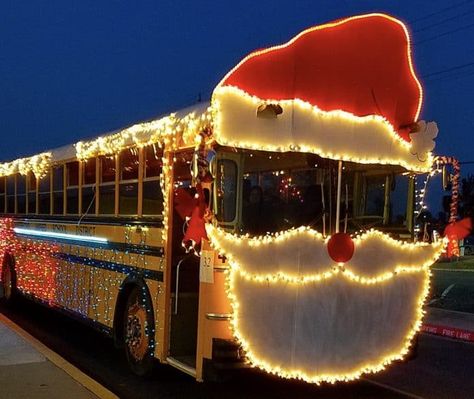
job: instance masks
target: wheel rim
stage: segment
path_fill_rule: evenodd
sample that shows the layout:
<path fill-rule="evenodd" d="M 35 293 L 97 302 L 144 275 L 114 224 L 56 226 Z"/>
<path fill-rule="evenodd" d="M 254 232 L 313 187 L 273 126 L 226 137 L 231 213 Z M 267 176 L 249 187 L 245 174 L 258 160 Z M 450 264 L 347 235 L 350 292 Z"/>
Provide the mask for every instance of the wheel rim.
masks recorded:
<path fill-rule="evenodd" d="M 127 317 L 125 340 L 128 350 L 128 351 L 136 361 L 141 361 L 147 353 L 149 341 L 146 331 L 147 318 L 145 307 L 141 306 L 137 302 L 128 308 Z"/>
<path fill-rule="evenodd" d="M 4 291 L 4 295 L 6 299 L 10 299 L 11 298 L 12 290 L 12 283 L 11 272 L 9 267 L 6 267 L 4 275 L 4 281 L 3 285 Z"/>

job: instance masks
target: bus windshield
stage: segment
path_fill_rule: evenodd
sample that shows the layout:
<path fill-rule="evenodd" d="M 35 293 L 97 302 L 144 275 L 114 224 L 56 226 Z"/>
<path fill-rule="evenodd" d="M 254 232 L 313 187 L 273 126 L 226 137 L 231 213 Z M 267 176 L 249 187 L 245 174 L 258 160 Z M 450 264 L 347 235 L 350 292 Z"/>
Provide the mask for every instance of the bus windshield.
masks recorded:
<path fill-rule="evenodd" d="M 415 181 L 414 176 L 401 167 L 376 165 L 367 165 L 352 163 L 344 163 L 342 174 L 341 191 L 341 226 L 349 232 L 374 228 L 396 232 L 402 235 L 412 234 L 413 228 L 413 214 Z"/>
<path fill-rule="evenodd" d="M 308 226 L 326 234 L 334 230 L 336 209 L 338 161 L 325 159 L 313 154 L 299 153 L 279 153 L 260 151 L 242 151 L 242 175 L 243 179 L 240 200 L 235 199 L 238 175 L 235 170 L 235 164 L 221 160 L 220 176 L 216 181 L 221 198 L 217 205 L 217 216 L 219 221 L 230 220 L 226 215 L 240 215 L 236 228 L 243 234 L 258 235 L 280 231 L 301 226 Z M 375 228 L 411 236 L 412 226 L 414 179 L 404 168 L 392 166 L 368 165 L 344 162 L 341 183 L 340 230 L 350 232 Z M 234 207 L 240 207 L 240 212 L 234 211 Z"/>
<path fill-rule="evenodd" d="M 258 235 L 282 230 L 303 225 L 309 225 L 318 230 L 322 230 L 323 218 L 326 206 L 329 210 L 330 200 L 330 178 L 332 169 L 337 166 L 333 161 L 325 160 L 312 155 L 296 153 L 284 153 L 280 154 L 257 151 L 244 153 L 243 162 L 242 215 L 241 225 L 243 233 Z"/>

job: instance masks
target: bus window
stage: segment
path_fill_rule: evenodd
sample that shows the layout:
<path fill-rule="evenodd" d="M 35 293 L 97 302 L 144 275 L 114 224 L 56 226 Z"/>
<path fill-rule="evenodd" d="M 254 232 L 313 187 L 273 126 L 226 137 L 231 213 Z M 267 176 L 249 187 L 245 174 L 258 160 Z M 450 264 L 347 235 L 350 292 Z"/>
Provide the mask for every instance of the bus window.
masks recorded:
<path fill-rule="evenodd" d="M 64 169 L 63 165 L 53 168 L 53 213 L 62 215 L 64 210 L 63 202 L 64 200 Z"/>
<path fill-rule="evenodd" d="M 17 173 L 16 178 L 16 184 L 17 188 L 16 193 L 17 208 L 16 212 L 20 214 L 24 214 L 26 211 L 26 176 Z"/>
<path fill-rule="evenodd" d="M 4 213 L 5 211 L 5 177 L 0 177 L 0 213 Z"/>
<path fill-rule="evenodd" d="M 144 148 L 144 167 L 143 190 L 143 196 L 142 215 L 158 215 L 162 213 L 163 209 L 163 197 L 160 185 L 159 177 L 162 171 L 162 165 L 163 149 L 156 144 L 152 144 Z"/>
<path fill-rule="evenodd" d="M 138 154 L 138 148 L 130 148 L 123 150 L 120 154 L 120 180 L 124 181 L 131 180 L 137 180 L 138 178 L 139 159 Z"/>
<path fill-rule="evenodd" d="M 36 212 L 36 193 L 37 189 L 36 184 L 36 177 L 34 173 L 30 171 L 27 176 L 28 204 L 28 208 L 27 212 L 30 214 L 35 214 Z"/>
<path fill-rule="evenodd" d="M 144 148 L 145 160 L 145 173 L 144 177 L 148 179 L 148 178 L 159 177 L 161 173 L 162 168 L 162 164 L 163 150 L 158 144 L 152 144 Z"/>
<path fill-rule="evenodd" d="M 368 229 L 373 227 L 383 229 L 410 230 L 411 220 L 408 204 L 409 191 L 413 189 L 413 184 L 410 184 L 410 176 L 402 167 L 375 165 L 365 165 L 349 163 L 344 163 L 342 183 L 341 208 L 341 222 L 346 219 L 345 202 L 345 197 L 349 198 L 349 208 L 347 212 L 348 228 L 349 232 Z M 348 193 L 344 192 L 346 182 L 349 187 Z"/>
<path fill-rule="evenodd" d="M 90 158 L 83 163 L 83 171 L 82 194 L 82 207 L 81 214 L 95 214 L 95 194 L 96 172 L 96 158 Z"/>
<path fill-rule="evenodd" d="M 217 174 L 216 178 L 217 186 L 217 219 L 221 222 L 230 222 L 234 221 L 236 214 L 237 184 L 237 176 L 238 170 L 235 161 L 227 159 L 219 159 L 217 166 Z"/>
<path fill-rule="evenodd" d="M 11 176 L 7 176 L 6 183 L 6 204 L 7 208 L 6 212 L 9 213 L 14 213 L 15 211 L 15 176 L 13 175 L 9 175 Z"/>
<path fill-rule="evenodd" d="M 407 226 L 407 218 L 408 196 L 410 181 L 409 182 L 410 177 L 406 174 L 399 174 L 394 176 L 393 174 L 390 187 L 391 191 L 390 196 L 390 203 L 389 224 L 396 226 Z"/>
<path fill-rule="evenodd" d="M 39 214 L 50 214 L 50 173 L 42 177 L 39 181 L 39 188 L 38 192 L 39 204 Z"/>
<path fill-rule="evenodd" d="M 102 156 L 99 158 L 100 162 L 100 175 L 99 198 L 99 214 L 106 214 L 111 215 L 115 213 L 115 189 L 116 167 L 116 161 L 115 156 Z"/>
<path fill-rule="evenodd" d="M 361 203 L 361 207 L 359 210 L 359 215 L 372 216 L 384 217 L 384 213 L 385 191 L 386 177 L 382 175 L 371 176 L 367 176 L 363 175 L 363 194 Z"/>
<path fill-rule="evenodd" d="M 298 153 L 275 153 L 260 151 L 245 151 L 243 161 L 242 224 L 241 232 L 257 235 L 279 231 L 301 226 L 309 226 L 323 233 L 323 218 L 325 218 L 326 226 L 329 227 L 329 207 L 330 201 L 329 190 L 330 172 L 336 165 L 333 161 L 325 160 L 315 155 Z M 326 208 L 322 207 L 324 201 Z"/>
<path fill-rule="evenodd" d="M 138 177 L 139 159 L 138 148 L 130 148 L 122 151 L 119 156 L 120 164 L 119 202 L 119 214 L 124 215 L 136 215 L 138 210 Z"/>
<path fill-rule="evenodd" d="M 66 214 L 78 214 L 78 194 L 79 172 L 79 162 L 75 161 L 66 164 L 66 209 Z"/>

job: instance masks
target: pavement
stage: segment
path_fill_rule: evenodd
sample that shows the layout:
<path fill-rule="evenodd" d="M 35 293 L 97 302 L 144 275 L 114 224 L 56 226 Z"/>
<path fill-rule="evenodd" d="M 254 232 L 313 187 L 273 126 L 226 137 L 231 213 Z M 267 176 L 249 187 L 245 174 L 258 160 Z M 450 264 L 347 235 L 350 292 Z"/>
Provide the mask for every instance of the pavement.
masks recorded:
<path fill-rule="evenodd" d="M 430 290 L 431 294 L 429 304 L 434 307 L 469 313 L 474 313 L 474 270 L 467 270 L 459 269 L 449 270 L 436 267 L 431 269 L 433 273 Z M 441 264 L 436 265 L 441 267 Z"/>
<path fill-rule="evenodd" d="M 109 392 L 58 355 L 53 352 L 8 319 L 0 314 L 0 399 L 20 399 L 25 398 L 46 399 L 83 399 L 116 398 L 116 396 Z"/>
<path fill-rule="evenodd" d="M 387 372 L 372 376 L 367 381 L 389 391 L 367 396 L 365 390 L 374 389 L 364 385 L 356 385 L 362 397 L 416 397 L 463 398 L 467 392 L 474 388 L 474 380 L 469 386 L 470 377 L 459 377 L 468 369 L 459 354 L 467 354 L 465 359 L 469 364 L 474 357 L 474 345 L 465 344 L 474 341 L 474 315 L 471 304 L 468 308 L 471 312 L 457 311 L 442 307 L 451 306 L 472 294 L 474 273 L 456 273 L 437 271 L 435 275 L 431 301 L 433 306 L 427 307 L 422 328 L 423 335 L 420 340 L 421 354 L 413 361 L 389 368 Z M 89 399 L 98 398 L 111 399 L 118 398 L 112 392 L 78 369 L 16 324 L 0 312 L 0 399 L 19 398 L 48 398 Z M 143 379 L 134 385 L 127 382 L 128 370 L 123 370 L 123 377 L 112 376 L 111 381 L 122 381 L 118 388 L 105 378 L 98 378 L 106 385 L 113 388 L 116 393 L 130 385 L 131 394 L 124 397 L 149 397 L 150 389 L 144 388 L 144 396 L 136 395 L 141 392 L 137 387 L 144 385 Z M 433 382 L 437 377 L 427 365 L 436 365 L 435 371 L 442 365 L 451 364 L 450 368 L 459 363 L 459 367 L 450 375 L 443 377 L 443 383 L 441 388 Z M 169 374 L 173 371 L 160 369 L 161 378 L 153 382 L 158 384 L 169 383 Z M 26 318 L 36 317 L 33 305 L 25 314 Z M 355 385 L 343 385 L 341 389 L 347 389 L 350 394 Z M 179 386 L 182 387 L 181 376 L 175 376 Z M 328 397 L 338 397 L 339 391 L 332 392 Z M 410 380 L 407 375 L 424 376 Z M 210 386 L 199 385 L 206 393 Z M 84 339 L 81 335 L 80 346 L 84 346 Z M 463 381 L 465 388 L 460 388 L 459 381 Z M 106 364 L 106 372 L 110 371 L 110 364 Z M 169 389 L 175 392 L 177 388 L 173 386 Z M 406 392 L 416 393 L 421 396 L 411 395 Z M 97 378 L 100 373 L 91 373 Z M 359 397 L 343 395 L 339 397 Z M 192 384 L 192 391 L 197 388 Z M 459 390 L 459 395 L 452 395 Z M 272 386 L 277 382 L 271 380 Z M 90 350 L 84 353 L 90 355 Z"/>
<path fill-rule="evenodd" d="M 443 264 L 437 264 L 433 271 L 433 275 L 431 291 L 431 297 L 428 301 L 429 306 L 423 324 L 422 331 L 426 333 L 467 341 L 474 342 L 474 270 L 451 269 L 443 269 L 439 267 Z"/>

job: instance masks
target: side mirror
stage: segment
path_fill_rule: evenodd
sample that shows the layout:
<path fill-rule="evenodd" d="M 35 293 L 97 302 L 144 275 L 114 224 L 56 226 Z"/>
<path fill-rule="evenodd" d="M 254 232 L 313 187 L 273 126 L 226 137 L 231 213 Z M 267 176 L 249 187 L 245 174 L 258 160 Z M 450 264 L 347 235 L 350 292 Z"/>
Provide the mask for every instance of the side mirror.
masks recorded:
<path fill-rule="evenodd" d="M 198 182 L 202 184 L 205 183 L 211 183 L 215 177 L 215 166 L 216 152 L 212 149 L 205 151 L 195 151 L 193 155 L 191 166 L 191 174 L 193 178 L 193 185 L 196 185 Z"/>
<path fill-rule="evenodd" d="M 207 159 L 209 166 L 209 171 L 214 180 L 217 174 L 217 156 L 216 158 L 217 152 L 212 149 L 210 149 L 207 153 L 206 159 Z"/>
<path fill-rule="evenodd" d="M 443 165 L 442 170 L 442 180 L 443 190 L 446 191 L 450 191 L 452 188 L 452 180 L 453 176 L 448 171 L 446 165 Z"/>

